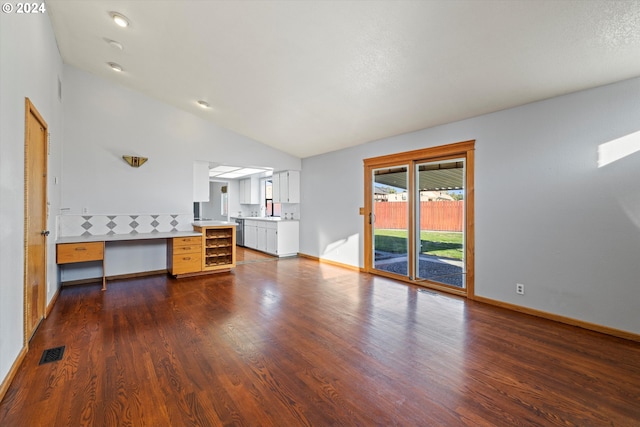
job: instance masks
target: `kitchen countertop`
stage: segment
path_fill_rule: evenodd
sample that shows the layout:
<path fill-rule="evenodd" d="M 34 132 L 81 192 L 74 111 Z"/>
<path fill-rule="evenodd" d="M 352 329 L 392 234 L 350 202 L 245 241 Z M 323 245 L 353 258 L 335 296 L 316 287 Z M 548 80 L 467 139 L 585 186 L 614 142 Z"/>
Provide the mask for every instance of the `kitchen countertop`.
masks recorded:
<path fill-rule="evenodd" d="M 248 220 L 267 221 L 272 222 L 285 221 L 289 222 L 290 221 L 299 221 L 296 219 L 284 219 L 280 217 L 232 217 L 234 218 Z"/>
<path fill-rule="evenodd" d="M 226 226 L 236 226 L 236 223 L 232 221 L 222 221 L 207 220 L 203 221 L 195 221 L 191 224 L 194 226 L 203 227 Z"/>

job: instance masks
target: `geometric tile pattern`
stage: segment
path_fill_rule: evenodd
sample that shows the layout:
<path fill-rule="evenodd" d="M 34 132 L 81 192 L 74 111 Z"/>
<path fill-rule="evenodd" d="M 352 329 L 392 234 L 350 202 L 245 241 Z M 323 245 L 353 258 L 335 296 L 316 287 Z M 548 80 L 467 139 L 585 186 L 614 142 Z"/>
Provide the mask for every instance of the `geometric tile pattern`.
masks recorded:
<path fill-rule="evenodd" d="M 133 214 L 131 215 L 59 215 L 57 218 L 58 232 L 58 236 L 62 237 L 66 237 L 86 235 L 94 235 L 131 234 L 176 231 L 192 231 L 193 214 L 143 214 L 137 215 Z"/>

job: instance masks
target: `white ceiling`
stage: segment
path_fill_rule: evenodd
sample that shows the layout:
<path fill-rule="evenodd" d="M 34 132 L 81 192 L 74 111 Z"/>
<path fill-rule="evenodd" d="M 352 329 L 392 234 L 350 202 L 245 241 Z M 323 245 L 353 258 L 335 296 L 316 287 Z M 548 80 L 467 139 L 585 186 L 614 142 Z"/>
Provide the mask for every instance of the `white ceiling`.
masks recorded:
<path fill-rule="evenodd" d="M 204 0 L 126 1 L 45 0 L 64 62 L 141 92 L 268 145 L 302 158 L 531 102 L 640 75 L 640 1 L 497 1 L 471 0 L 449 1 L 303 1 L 208 1 Z M 128 17 L 132 24 L 126 30 L 113 25 L 108 12 L 116 11 Z M 105 63 L 113 61 L 123 66 L 123 73 L 113 72 Z M 123 44 L 123 51 L 106 44 L 105 37 Z M 212 108 L 203 110 L 195 101 L 206 100 Z"/>

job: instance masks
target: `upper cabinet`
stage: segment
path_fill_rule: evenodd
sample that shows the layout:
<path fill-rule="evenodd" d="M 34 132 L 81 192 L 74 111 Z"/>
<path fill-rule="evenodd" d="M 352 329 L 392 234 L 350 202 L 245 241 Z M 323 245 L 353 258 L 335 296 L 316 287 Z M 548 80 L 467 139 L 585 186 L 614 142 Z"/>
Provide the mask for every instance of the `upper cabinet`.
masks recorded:
<path fill-rule="evenodd" d="M 239 180 L 239 198 L 240 204 L 260 204 L 259 189 L 259 183 L 257 178 L 249 177 L 251 178 L 247 178 Z"/>
<path fill-rule="evenodd" d="M 274 203 L 300 203 L 300 171 L 283 171 L 281 172 L 274 172 L 272 176 L 273 200 Z"/>

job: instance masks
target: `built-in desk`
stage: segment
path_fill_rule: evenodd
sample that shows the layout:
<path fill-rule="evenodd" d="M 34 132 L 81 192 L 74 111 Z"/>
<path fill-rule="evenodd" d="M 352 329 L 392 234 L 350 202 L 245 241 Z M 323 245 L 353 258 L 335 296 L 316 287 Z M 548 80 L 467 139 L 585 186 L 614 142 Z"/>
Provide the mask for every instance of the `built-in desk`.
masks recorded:
<path fill-rule="evenodd" d="M 106 290 L 105 256 L 104 258 L 105 245 L 111 242 L 138 241 L 157 239 L 170 239 L 186 237 L 202 237 L 202 233 L 194 231 L 174 231 L 170 232 L 139 233 L 81 236 L 61 237 L 56 240 L 56 260 L 57 264 L 65 264 L 95 261 L 102 261 L 102 290 Z"/>

